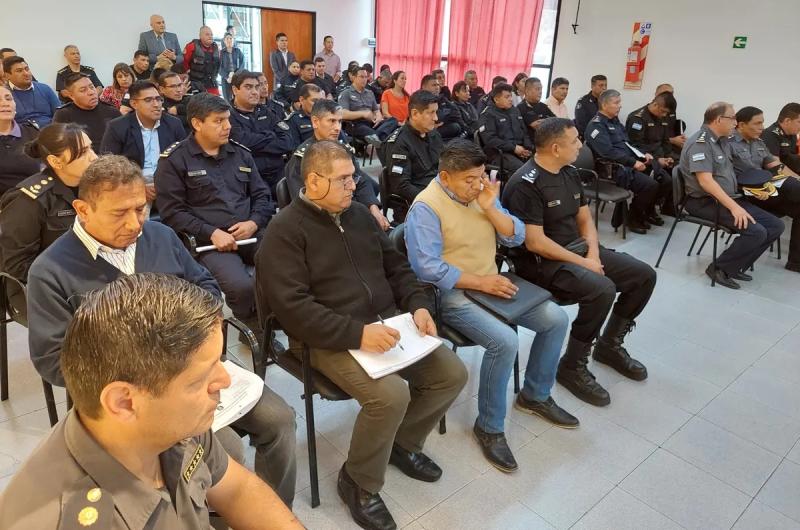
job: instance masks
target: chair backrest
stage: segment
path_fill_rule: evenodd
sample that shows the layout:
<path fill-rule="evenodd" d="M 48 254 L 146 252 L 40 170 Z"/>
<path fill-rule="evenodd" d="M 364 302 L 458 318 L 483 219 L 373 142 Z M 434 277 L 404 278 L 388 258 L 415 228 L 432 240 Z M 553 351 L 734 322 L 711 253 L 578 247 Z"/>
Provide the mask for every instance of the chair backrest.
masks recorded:
<path fill-rule="evenodd" d="M 0 272 L 0 317 L 7 323 L 13 321 L 27 327 L 27 314 L 18 308 L 26 305 L 26 286 L 23 282 L 4 272 Z"/>
<path fill-rule="evenodd" d="M 405 241 L 404 237 L 405 225 L 406 224 L 402 223 L 396 226 L 389 236 L 397 251 L 401 253 L 402 255 L 407 256 L 407 250 Z"/>
<path fill-rule="evenodd" d="M 673 203 L 676 214 L 677 214 L 685 201 L 685 175 L 678 165 L 675 165 L 673 169 L 672 179 L 673 197 Z"/>
<path fill-rule="evenodd" d="M 284 208 L 291 203 L 291 196 L 289 190 L 288 183 L 285 177 L 278 182 L 276 187 L 277 201 L 279 208 Z"/>
<path fill-rule="evenodd" d="M 381 206 L 382 211 L 385 216 L 387 214 L 390 207 L 389 202 L 389 198 L 390 196 L 388 180 L 389 178 L 389 166 L 384 166 L 379 176 L 379 186 Z"/>

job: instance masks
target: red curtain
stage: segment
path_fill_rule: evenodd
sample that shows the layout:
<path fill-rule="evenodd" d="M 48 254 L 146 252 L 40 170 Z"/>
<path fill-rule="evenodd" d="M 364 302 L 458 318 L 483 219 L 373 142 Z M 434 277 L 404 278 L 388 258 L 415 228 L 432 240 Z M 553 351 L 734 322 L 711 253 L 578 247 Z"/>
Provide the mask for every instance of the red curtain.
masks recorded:
<path fill-rule="evenodd" d="M 480 84 L 488 92 L 491 87 L 491 78 L 500 74 L 511 82 L 518 72 L 529 73 L 543 9 L 544 0 L 451 0 L 447 73 L 448 83 L 452 84 L 463 77 L 464 71 L 475 70 Z"/>
<path fill-rule="evenodd" d="M 377 0 L 376 15 L 377 27 L 376 36 L 377 42 L 375 72 L 383 64 L 388 64 L 393 71 L 403 70 L 408 77 L 406 90 L 410 93 L 418 90 L 421 77 L 440 67 L 444 12 L 444 0 Z"/>

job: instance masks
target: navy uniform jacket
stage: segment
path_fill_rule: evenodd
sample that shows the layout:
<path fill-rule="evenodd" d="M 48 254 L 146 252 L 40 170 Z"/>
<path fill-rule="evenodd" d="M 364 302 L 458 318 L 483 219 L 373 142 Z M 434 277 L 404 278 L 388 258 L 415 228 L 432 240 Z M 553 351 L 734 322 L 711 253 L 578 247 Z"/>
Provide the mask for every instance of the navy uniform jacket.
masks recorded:
<path fill-rule="evenodd" d="M 89 291 L 101 288 L 119 277 L 123 273 L 100 256 L 95 260 L 78 236 L 70 229 L 34 261 L 29 274 L 28 293 L 29 348 L 32 360 L 40 376 L 53 385 L 65 386 L 60 367 L 60 352 L 68 325 L 81 302 L 81 295 Z M 178 276 L 221 297 L 220 289 L 211 274 L 192 257 L 178 237 L 169 227 L 154 221 L 148 221 L 143 224 L 142 232 L 136 243 L 135 272 L 157 272 Z"/>
<path fill-rule="evenodd" d="M 524 99 L 516 106 L 522 117 L 532 144 L 535 142 L 535 131 L 530 125 L 539 120 L 551 117 L 555 117 L 555 115 L 546 104 L 540 101 L 535 104 L 531 104 L 526 100 Z"/>
<path fill-rule="evenodd" d="M 313 128 L 310 116 L 306 115 L 301 109 L 290 114 L 288 118 L 285 120 L 289 127 L 289 134 L 291 135 L 293 148 L 297 148 L 310 137 L 313 136 Z"/>
<path fill-rule="evenodd" d="M 296 199 L 300 190 L 304 187 L 304 183 L 300 169 L 303 157 L 308 147 L 318 141 L 313 134 L 297 148 L 287 163 L 284 173 L 292 200 Z M 374 192 L 373 187 L 370 182 L 371 177 L 362 170 L 356 157 L 354 149 L 340 138 L 339 143 L 343 145 L 351 155 L 352 161 L 355 168 L 355 172 L 360 178 L 357 183 L 353 198 L 356 201 L 368 207 L 372 205 L 381 206 Z"/>
<path fill-rule="evenodd" d="M 480 121 L 479 133 L 485 148 L 505 153 L 513 153 L 516 146 L 520 145 L 530 150 L 532 149 L 531 139 L 527 132 L 527 127 L 517 107 L 501 110 L 492 103 L 487 106 L 481 114 Z"/>
<path fill-rule="evenodd" d="M 410 122 L 406 122 L 403 126 L 393 132 L 386 141 L 383 156 L 384 166 L 388 168 L 390 191 L 403 197 L 410 202 L 438 175 L 438 169 L 439 159 L 444 146 L 442 138 L 438 131 L 434 130 L 423 136 L 411 126 Z"/>
<path fill-rule="evenodd" d="M 461 113 L 453 104 L 450 100 L 443 95 L 440 95 L 438 100 L 437 119 L 438 122 L 444 125 L 452 123 L 458 123 L 462 133 L 468 130 L 467 124 L 463 121 Z"/>
<path fill-rule="evenodd" d="M 260 173 L 264 180 L 272 185 L 276 184 L 284 165 L 284 155 L 292 151 L 293 143 L 288 124 L 278 118 L 277 113 L 267 105 L 257 105 L 253 111 L 249 112 L 233 107 L 231 111 L 231 128 L 230 138 L 250 150 Z"/>
<path fill-rule="evenodd" d="M 65 82 L 66 78 L 72 71 L 68 65 L 57 71 L 55 90 L 59 98 L 64 103 L 68 103 L 70 99 L 62 97 L 60 93 L 65 87 Z M 99 79 L 93 67 L 84 65 L 80 65 L 79 69 L 80 73 L 84 74 L 89 77 L 95 87 L 103 87 L 102 83 Z"/>
<path fill-rule="evenodd" d="M 575 116 L 574 120 L 577 130 L 581 135 L 585 130 L 589 123 L 598 111 L 598 102 L 591 92 L 589 92 L 580 98 L 577 102 L 575 108 Z"/>
<path fill-rule="evenodd" d="M 609 118 L 598 112 L 585 129 L 585 140 L 595 155 L 620 164 L 627 167 L 632 167 L 638 160 L 625 142 L 629 141 L 624 129 L 618 117 Z"/>
<path fill-rule="evenodd" d="M 797 173 L 800 173 L 800 154 L 798 154 L 797 138 L 792 135 L 785 134 L 777 122 L 764 129 L 761 136 L 770 152 L 774 155 L 779 157 L 782 163 Z"/>
<path fill-rule="evenodd" d="M 121 155 L 138 164 L 140 168 L 144 166 L 145 151 L 140 124 L 135 111 L 109 121 L 100 148 L 100 153 L 104 154 L 109 153 Z M 157 130 L 159 142 L 159 152 L 163 152 L 171 145 L 184 139 L 187 135 L 179 119 L 163 112 Z"/>
<path fill-rule="evenodd" d="M 168 113 L 169 109 L 174 108 L 177 110 L 175 115 L 169 114 L 179 119 L 185 130 L 186 134 L 192 133 L 191 125 L 188 123 L 186 114 L 187 106 L 191 96 L 186 95 L 180 100 L 174 100 L 164 97 L 164 101 L 163 105 L 165 113 Z"/>
<path fill-rule="evenodd" d="M 305 82 L 298 77 L 300 76 L 288 75 L 277 89 L 273 93 L 273 98 L 277 101 L 282 104 L 287 111 L 291 109 L 291 104 L 296 100 L 296 96 L 299 92 L 299 90 Z"/>
<path fill-rule="evenodd" d="M 221 146 L 216 156 L 207 155 L 194 139 L 194 134 L 163 152 L 154 176 L 157 194 L 156 204 L 163 222 L 177 231 L 196 236 L 203 243 L 210 242 L 211 234 L 217 229 L 227 230 L 236 223 L 251 220 L 261 229 L 265 227 L 275 210 L 269 190 L 261 178 L 256 175 L 257 167 L 248 149 L 233 142 Z"/>
<path fill-rule="evenodd" d="M 34 120 L 20 120 L 12 123 L 12 133 L 7 135 L 0 135 L 0 173 L 0 195 L 11 189 L 24 179 L 40 171 L 40 160 L 29 157 L 24 152 L 25 145 L 38 137 L 40 128 Z M 18 137 L 13 134 L 18 126 Z"/>
<path fill-rule="evenodd" d="M 474 89 L 470 87 L 470 97 L 469 101 L 475 106 L 477 107 L 479 100 L 485 96 L 486 94 L 485 90 L 481 86 L 476 86 Z"/>
<path fill-rule="evenodd" d="M 646 105 L 629 113 L 626 122 L 626 129 L 627 135 L 633 145 L 643 152 L 652 154 L 655 158 L 674 157 L 676 161 L 679 156 L 673 152 L 673 147 L 669 140 L 672 131 L 670 127 L 669 117 L 659 118 L 653 116 Z"/>

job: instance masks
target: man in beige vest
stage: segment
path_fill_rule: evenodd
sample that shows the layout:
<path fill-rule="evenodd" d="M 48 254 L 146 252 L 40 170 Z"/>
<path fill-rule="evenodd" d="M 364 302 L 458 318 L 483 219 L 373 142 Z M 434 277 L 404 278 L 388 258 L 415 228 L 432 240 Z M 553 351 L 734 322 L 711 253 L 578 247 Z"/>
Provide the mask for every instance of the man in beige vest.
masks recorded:
<path fill-rule="evenodd" d="M 498 199 L 499 183 L 490 181 L 485 174 L 485 156 L 482 150 L 470 141 L 458 139 L 449 143 L 442 153 L 439 164 L 439 175 L 417 196 L 406 220 L 405 237 L 411 266 L 420 279 L 437 285 L 442 290 L 442 309 L 444 322 L 486 349 L 481 368 L 478 399 L 478 416 L 473 430 L 486 459 L 503 472 L 514 472 L 518 466 L 504 436 L 507 387 L 519 345 L 517 331 L 465 296 L 464 289 L 480 291 L 504 298 L 511 298 L 518 288 L 505 277 L 499 275 L 495 259 L 497 242 L 512 248 L 525 242 L 525 228 L 522 222 L 502 208 Z M 558 305 L 549 300 L 525 312 L 514 324 L 536 331 L 526 369 L 524 386 L 514 405 L 518 410 L 539 416 L 560 427 L 573 428 L 578 426 L 578 420 L 558 406 L 549 394 L 553 386 L 561 348 L 568 326 L 568 316 Z"/>

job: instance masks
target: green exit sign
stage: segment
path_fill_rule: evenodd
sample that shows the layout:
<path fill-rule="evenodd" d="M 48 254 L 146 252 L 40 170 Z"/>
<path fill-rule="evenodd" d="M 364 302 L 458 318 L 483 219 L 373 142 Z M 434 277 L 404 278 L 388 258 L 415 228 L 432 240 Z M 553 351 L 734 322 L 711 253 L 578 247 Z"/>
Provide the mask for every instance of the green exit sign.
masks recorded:
<path fill-rule="evenodd" d="M 746 46 L 748 38 L 747 36 L 735 36 L 733 42 L 733 49 L 744 49 Z"/>

